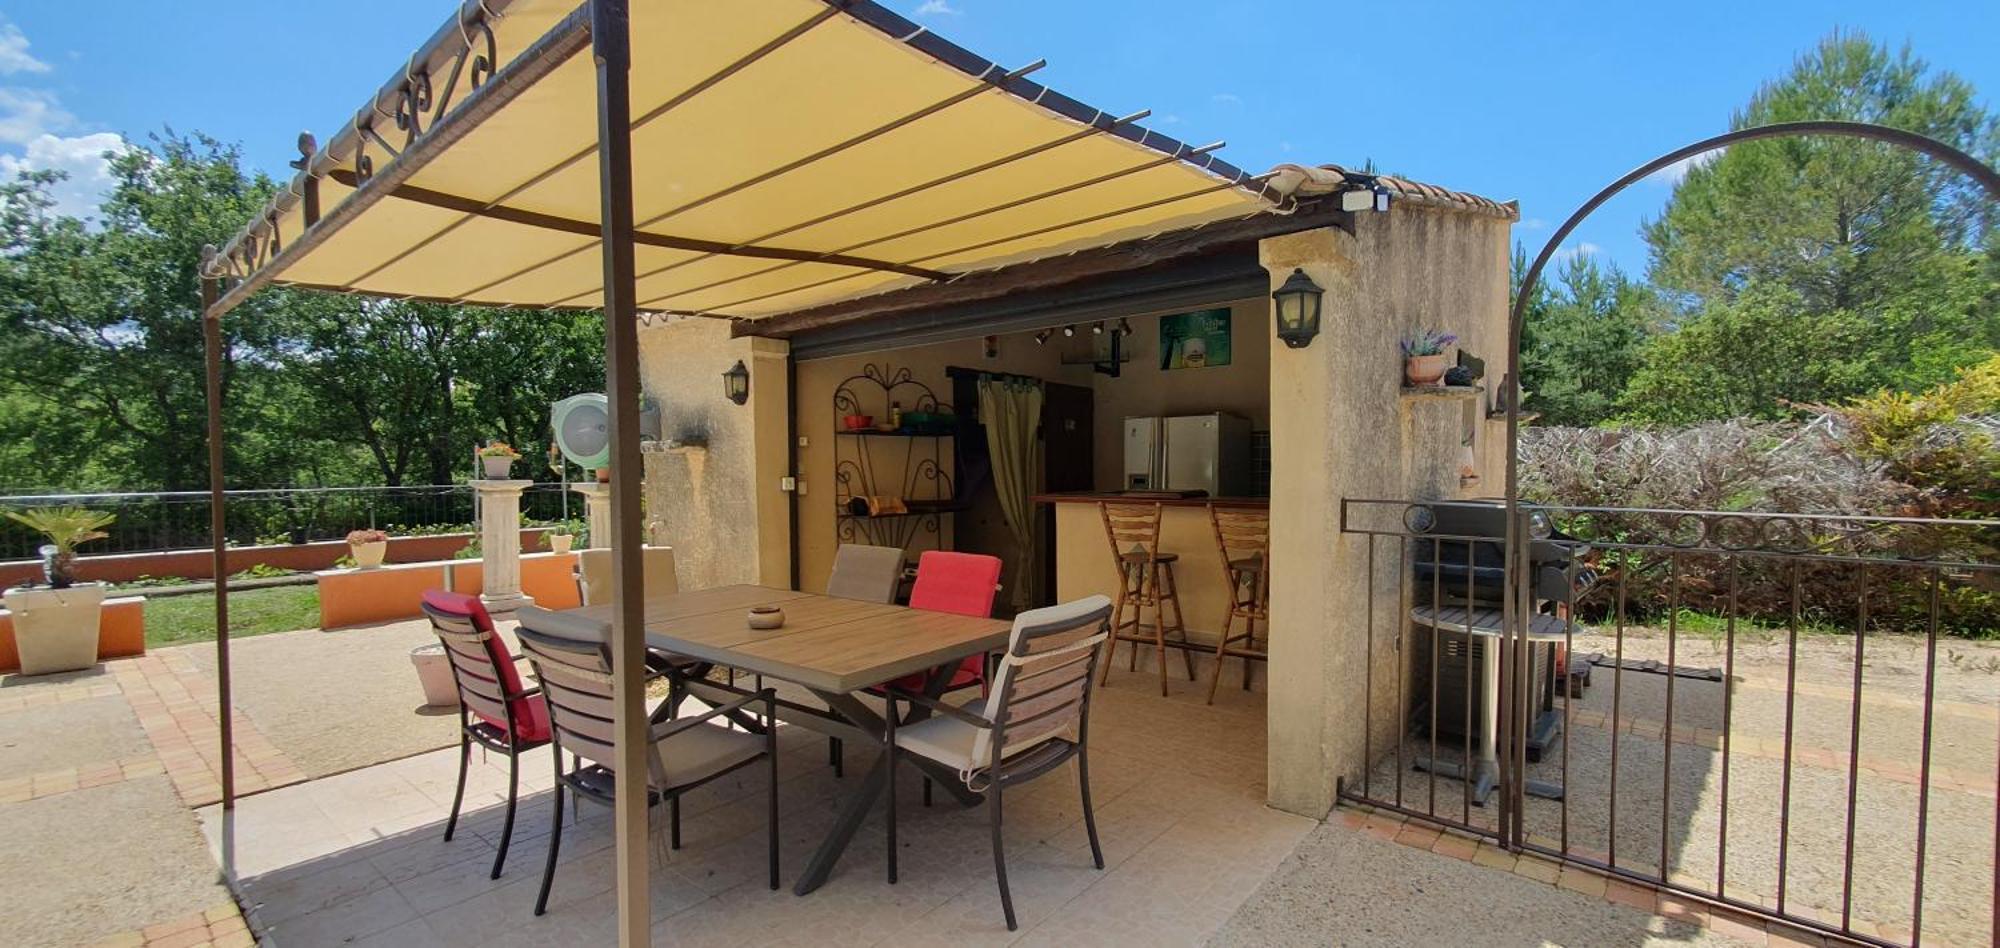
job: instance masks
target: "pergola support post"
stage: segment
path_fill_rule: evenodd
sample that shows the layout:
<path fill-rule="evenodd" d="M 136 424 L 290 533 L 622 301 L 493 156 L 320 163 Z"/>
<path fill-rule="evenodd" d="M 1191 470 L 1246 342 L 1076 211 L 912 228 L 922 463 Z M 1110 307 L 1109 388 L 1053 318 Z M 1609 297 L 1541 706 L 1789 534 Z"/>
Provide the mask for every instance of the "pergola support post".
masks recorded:
<path fill-rule="evenodd" d="M 219 314 L 211 312 L 220 294 L 219 278 L 204 275 L 201 288 L 205 359 L 207 427 L 211 514 L 212 563 L 216 628 L 217 668 L 217 712 L 221 801 L 224 811 L 233 810 L 235 798 L 230 655 L 229 651 L 227 546 L 226 541 L 222 366 L 223 344 Z M 212 246 L 204 248 L 203 269 L 205 273 L 215 252 Z"/>
<path fill-rule="evenodd" d="M 648 832 L 649 729 L 644 704 L 644 647 L 641 497 L 643 467 L 639 445 L 639 386 L 629 77 L 630 57 L 628 0 L 591 0 L 591 34 L 597 77 L 605 339 L 612 456 L 610 542 L 613 560 L 611 647 L 614 687 L 616 886 L 620 946 L 649 945 Z"/>

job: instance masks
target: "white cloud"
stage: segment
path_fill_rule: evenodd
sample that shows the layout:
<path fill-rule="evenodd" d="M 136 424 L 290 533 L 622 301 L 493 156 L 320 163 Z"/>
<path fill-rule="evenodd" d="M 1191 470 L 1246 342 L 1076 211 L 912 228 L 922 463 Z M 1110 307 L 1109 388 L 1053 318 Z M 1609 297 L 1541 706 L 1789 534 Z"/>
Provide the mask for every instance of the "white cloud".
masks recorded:
<path fill-rule="evenodd" d="M 1707 166 L 1722 154 L 1722 150 L 1713 150 L 1682 159 L 1659 170 L 1648 176 L 1648 180 L 1658 183 L 1676 185 L 1684 179 L 1691 168 Z"/>
<path fill-rule="evenodd" d="M 0 86 L 0 149 L 0 181 L 13 181 L 22 171 L 61 171 L 66 177 L 48 190 L 56 213 L 85 218 L 95 214 L 104 194 L 114 182 L 105 153 L 127 147 L 121 136 L 110 132 L 91 132 L 62 106 L 54 92 L 22 86 Z M 49 72 L 50 67 L 28 53 L 28 40 L 17 27 L 0 19 L 0 75 Z"/>
<path fill-rule="evenodd" d="M 44 73 L 49 71 L 49 65 L 28 53 L 29 41 L 19 28 L 0 19 L 0 75 L 10 75 L 16 73 Z"/>
<path fill-rule="evenodd" d="M 1549 225 L 1547 220 L 1538 217 L 1534 217 L 1523 220 L 1515 226 L 1522 230 L 1539 230 L 1546 229 Z"/>
<path fill-rule="evenodd" d="M 945 0 L 927 0 L 918 6 L 915 12 L 917 16 L 929 16 L 960 15 L 962 10 L 952 6 Z"/>
<path fill-rule="evenodd" d="M 1210 96 L 1211 101 L 1216 103 L 1233 105 L 1240 104 L 1242 100 L 1240 96 L 1232 93 L 1223 92 L 1214 94 Z"/>
<path fill-rule="evenodd" d="M 1574 244 L 1566 245 L 1552 255 L 1551 260 L 1557 262 L 1562 262 L 1576 259 L 1587 256 L 1595 256 L 1602 253 L 1602 248 L 1598 245 L 1588 242 L 1581 242 Z"/>
<path fill-rule="evenodd" d="M 105 194 L 114 183 L 106 153 L 123 150 L 127 145 L 117 133 L 101 132 L 72 137 L 44 134 L 27 143 L 24 155 L 0 154 L 0 180 L 12 181 L 23 170 L 57 170 L 65 173 L 66 178 L 49 189 L 50 196 L 55 202 L 53 213 L 77 217 L 94 217 Z"/>

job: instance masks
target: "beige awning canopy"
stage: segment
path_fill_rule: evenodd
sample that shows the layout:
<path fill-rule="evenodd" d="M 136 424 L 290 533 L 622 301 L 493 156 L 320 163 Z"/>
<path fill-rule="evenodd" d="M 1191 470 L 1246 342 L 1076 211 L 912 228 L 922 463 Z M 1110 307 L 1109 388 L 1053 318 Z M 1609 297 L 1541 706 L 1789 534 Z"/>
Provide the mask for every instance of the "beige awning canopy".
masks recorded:
<path fill-rule="evenodd" d="M 1213 155 L 1086 106 L 984 60 L 873 3 L 795 0 L 721 4 L 688 0 L 639 0 L 631 11 L 631 98 L 638 309 L 751 319 L 1271 209 L 1278 194 Z M 209 272 L 233 282 L 216 309 L 227 309 L 267 282 L 372 295 L 534 307 L 597 307 L 602 304 L 597 108 L 587 17 L 574 0 L 471 0 L 394 81 L 321 149 L 266 213 L 225 249 Z"/>

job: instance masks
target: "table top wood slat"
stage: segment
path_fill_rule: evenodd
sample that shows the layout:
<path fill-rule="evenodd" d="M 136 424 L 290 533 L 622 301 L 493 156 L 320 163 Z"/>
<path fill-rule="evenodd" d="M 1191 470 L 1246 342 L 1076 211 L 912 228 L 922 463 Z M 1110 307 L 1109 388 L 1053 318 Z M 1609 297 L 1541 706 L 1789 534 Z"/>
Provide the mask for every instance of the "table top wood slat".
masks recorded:
<path fill-rule="evenodd" d="M 846 693 L 1006 645 L 1011 625 L 1004 621 L 823 596 L 755 585 L 734 585 L 649 598 L 644 605 L 647 646 L 803 685 L 821 691 Z M 787 614 L 784 626 L 773 630 L 752 630 L 746 622 L 750 606 L 776 604 Z M 577 608 L 576 613 L 601 621 L 610 621 L 610 605 Z"/>

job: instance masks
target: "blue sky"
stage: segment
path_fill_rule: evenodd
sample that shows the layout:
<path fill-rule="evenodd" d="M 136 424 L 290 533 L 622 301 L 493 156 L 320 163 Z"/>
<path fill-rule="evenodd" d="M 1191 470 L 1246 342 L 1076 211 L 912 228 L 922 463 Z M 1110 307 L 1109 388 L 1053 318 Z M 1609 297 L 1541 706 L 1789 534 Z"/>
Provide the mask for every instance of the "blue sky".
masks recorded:
<path fill-rule="evenodd" d="M 1517 239 L 1537 249 L 1555 223 L 1598 187 L 1657 153 L 1726 128 L 1730 112 L 1832 28 L 1862 29 L 1880 41 L 1911 44 L 1918 55 L 1975 83 L 1990 109 L 2000 94 L 2000 2 L 1762 2 L 1652 4 L 1483 2 L 1375 4 L 1130 0 L 891 0 L 891 5 L 976 52 L 1007 65 L 1050 60 L 1037 79 L 1115 114 L 1150 107 L 1155 128 L 1196 144 L 1226 139 L 1225 158 L 1256 171 L 1284 161 L 1360 163 L 1523 204 Z M 0 174 L 26 166 L 65 168 L 76 176 L 64 199 L 76 206 L 103 184 L 98 153 L 122 137 L 140 139 L 167 126 L 242 144 L 249 165 L 280 176 L 301 127 L 328 134 L 454 7 L 452 0 L 179 0 L 165 3 L 136 0 L 0 0 Z M 1639 271 L 1646 261 L 1638 226 L 1671 192 L 1664 178 L 1631 191 L 1590 219 L 1567 247 Z"/>

